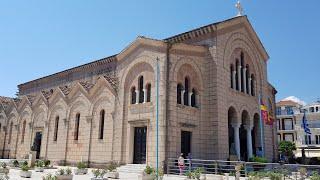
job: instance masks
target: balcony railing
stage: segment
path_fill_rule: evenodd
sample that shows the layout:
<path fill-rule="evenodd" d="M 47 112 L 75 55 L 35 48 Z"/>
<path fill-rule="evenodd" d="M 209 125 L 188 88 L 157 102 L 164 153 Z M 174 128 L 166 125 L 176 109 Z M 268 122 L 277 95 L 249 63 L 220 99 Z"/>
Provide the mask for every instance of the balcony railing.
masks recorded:
<path fill-rule="evenodd" d="M 319 142 L 315 141 L 311 141 L 307 142 L 303 141 L 302 144 L 303 145 L 319 145 L 320 147 L 320 142 L 318 141 Z"/>

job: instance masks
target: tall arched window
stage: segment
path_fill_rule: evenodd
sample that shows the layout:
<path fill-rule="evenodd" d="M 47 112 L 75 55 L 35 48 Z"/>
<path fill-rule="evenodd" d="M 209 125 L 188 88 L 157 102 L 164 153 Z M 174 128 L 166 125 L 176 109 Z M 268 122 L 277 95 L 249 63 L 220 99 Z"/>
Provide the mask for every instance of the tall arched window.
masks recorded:
<path fill-rule="evenodd" d="M 247 71 L 246 69 L 246 84 L 247 84 L 246 88 L 245 93 L 249 93 L 249 86 L 250 88 L 249 84 L 250 82 L 249 81 L 250 75 L 250 71 L 248 63 L 246 66 Z"/>
<path fill-rule="evenodd" d="M 236 83 L 234 84 L 236 84 L 236 88 L 234 89 L 239 90 L 239 84 L 238 80 L 239 80 L 238 76 L 239 76 L 238 68 L 240 64 L 239 65 L 239 61 L 240 60 L 236 59 L 236 68 L 235 66 L 236 72 L 235 79 Z"/>
<path fill-rule="evenodd" d="M 251 95 L 254 96 L 255 96 L 255 78 L 253 74 L 251 76 Z"/>
<path fill-rule="evenodd" d="M 101 110 L 100 115 L 99 130 L 99 139 L 103 139 L 104 135 L 104 130 L 105 116 L 105 110 Z"/>
<path fill-rule="evenodd" d="M 147 90 L 147 102 L 151 102 L 151 84 L 149 84 L 151 83 L 147 84 L 146 88 Z"/>
<path fill-rule="evenodd" d="M 131 89 L 131 104 L 136 104 L 136 89 L 137 88 L 133 87 Z"/>
<path fill-rule="evenodd" d="M 188 103 L 189 99 L 189 90 L 190 82 L 188 77 L 186 77 L 185 80 L 185 85 L 184 100 L 184 105 L 187 105 L 188 107 L 189 103 L 188 105 L 189 101 Z"/>
<path fill-rule="evenodd" d="M 178 84 L 177 87 L 177 104 L 182 104 L 182 98 L 181 100 L 183 87 L 181 84 Z"/>
<path fill-rule="evenodd" d="M 79 136 L 79 132 L 80 118 L 80 114 L 78 114 L 80 113 L 76 114 L 75 127 L 74 140 L 78 140 Z"/>
<path fill-rule="evenodd" d="M 233 87 L 234 82 L 232 81 L 234 81 L 233 76 L 234 67 L 232 63 L 230 66 L 230 86 L 233 90 L 235 87 Z"/>
<path fill-rule="evenodd" d="M 54 136 L 53 140 L 56 141 L 57 141 L 58 134 L 59 120 L 59 116 L 57 116 L 55 120 L 54 134 Z"/>
<path fill-rule="evenodd" d="M 191 101 L 191 105 L 192 107 L 196 107 L 196 90 L 194 89 L 192 89 Z"/>
<path fill-rule="evenodd" d="M 9 135 L 8 144 L 12 143 L 11 142 L 12 134 L 13 122 L 10 123 Z"/>
<path fill-rule="evenodd" d="M 241 67 L 240 71 L 241 81 L 242 87 L 241 85 L 241 90 L 239 91 L 244 92 L 244 72 L 243 74 L 244 68 L 244 56 L 243 52 L 241 52 L 240 59 L 240 63 Z"/>
<path fill-rule="evenodd" d="M 143 88 L 144 80 L 143 76 L 141 76 L 138 81 L 139 85 L 138 83 L 139 87 L 138 85 L 139 93 L 139 103 L 143 103 L 144 101 L 144 93 Z"/>
<path fill-rule="evenodd" d="M 22 130 L 21 143 L 24 143 L 25 132 L 26 126 L 26 121 L 24 121 L 23 124 Z"/>

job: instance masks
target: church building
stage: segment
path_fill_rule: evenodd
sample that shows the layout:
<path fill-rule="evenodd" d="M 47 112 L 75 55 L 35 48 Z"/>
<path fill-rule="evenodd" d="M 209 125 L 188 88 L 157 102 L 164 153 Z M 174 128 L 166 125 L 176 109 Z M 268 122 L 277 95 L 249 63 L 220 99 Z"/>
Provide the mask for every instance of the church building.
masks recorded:
<path fill-rule="evenodd" d="M 106 164 L 112 160 L 127 164 L 149 164 L 154 166 L 156 161 L 157 62 L 159 66 L 159 117 L 159 161 L 165 163 L 168 158 L 177 158 L 182 152 L 185 156 L 191 153 L 194 159 L 226 160 L 246 160 L 255 155 L 265 156 L 271 163 L 277 156 L 277 139 L 276 124 L 267 124 L 260 118 L 262 102 L 268 109 L 269 115 L 274 116 L 276 90 L 268 81 L 267 71 L 268 55 L 263 45 L 246 16 L 239 16 L 211 24 L 161 40 L 144 37 L 139 37 L 119 53 L 99 60 L 18 85 L 19 92 L 17 98 L 0 97 L 0 157 L 23 159 L 27 157 L 31 149 L 37 152 L 37 158 L 50 160 L 57 164 L 71 164 L 81 161 L 87 162 L 92 166 Z"/>

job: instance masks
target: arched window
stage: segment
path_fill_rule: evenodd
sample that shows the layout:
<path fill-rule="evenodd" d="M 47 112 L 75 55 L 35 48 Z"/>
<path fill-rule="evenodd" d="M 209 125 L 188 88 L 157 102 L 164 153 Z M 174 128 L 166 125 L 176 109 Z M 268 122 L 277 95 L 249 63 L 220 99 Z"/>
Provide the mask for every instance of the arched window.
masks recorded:
<path fill-rule="evenodd" d="M 26 126 L 26 121 L 24 121 L 23 124 L 22 130 L 21 143 L 24 143 L 25 132 Z"/>
<path fill-rule="evenodd" d="M 54 134 L 54 136 L 53 141 L 57 141 L 58 134 L 59 120 L 59 116 L 57 116 L 55 120 Z"/>
<path fill-rule="evenodd" d="M 80 118 L 80 114 L 78 114 L 80 113 L 76 114 L 75 126 L 74 139 L 74 140 L 78 140 L 79 136 L 79 132 Z"/>
<path fill-rule="evenodd" d="M 182 104 L 182 98 L 181 100 L 183 87 L 181 84 L 178 84 L 177 87 L 177 104 Z"/>
<path fill-rule="evenodd" d="M 0 122 L 0 133 L 1 131 L 2 124 Z"/>
<path fill-rule="evenodd" d="M 251 95 L 254 96 L 255 96 L 255 78 L 253 74 L 251 76 Z"/>
<path fill-rule="evenodd" d="M 12 143 L 11 142 L 12 134 L 13 122 L 10 123 L 9 135 L 8 144 Z"/>
<path fill-rule="evenodd" d="M 101 110 L 100 115 L 99 131 L 99 139 L 103 139 L 104 135 L 104 130 L 105 116 L 105 110 Z"/>
<path fill-rule="evenodd" d="M 191 105 L 192 107 L 196 107 L 196 90 L 194 89 L 192 89 L 191 101 Z"/>
<path fill-rule="evenodd" d="M 235 87 L 233 87 L 234 82 L 232 81 L 234 81 L 233 76 L 234 67 L 232 63 L 230 66 L 230 86 L 233 90 Z"/>
<path fill-rule="evenodd" d="M 131 104 L 136 104 L 136 89 L 137 88 L 133 87 L 131 89 Z"/>
<path fill-rule="evenodd" d="M 138 85 L 139 95 L 139 103 L 143 103 L 144 101 L 144 93 L 143 88 L 144 80 L 143 76 L 141 76 L 138 81 L 139 85 L 138 83 L 139 87 Z"/>
<path fill-rule="evenodd" d="M 250 84 L 249 80 L 250 76 L 250 71 L 248 63 L 246 66 L 247 71 L 246 69 L 246 82 L 247 86 L 246 87 L 245 93 L 249 93 L 249 82 Z"/>
<path fill-rule="evenodd" d="M 147 90 L 147 102 L 151 102 L 151 84 L 149 84 L 151 83 L 147 84 L 146 88 Z"/>
<path fill-rule="evenodd" d="M 244 72 L 243 74 L 244 68 L 244 55 L 242 51 L 241 53 L 240 58 L 241 70 L 240 68 L 241 83 L 242 84 L 241 88 L 241 92 L 244 92 Z"/>
<path fill-rule="evenodd" d="M 189 90 L 190 82 L 188 77 L 186 77 L 185 80 L 185 85 L 184 100 L 184 105 L 187 105 L 188 107 L 189 103 L 188 100 L 189 102 Z"/>
<path fill-rule="evenodd" d="M 234 89 L 239 90 L 239 81 L 238 83 L 239 77 L 238 79 L 239 74 L 238 69 L 239 65 L 239 61 L 240 60 L 236 59 L 236 68 L 235 66 L 236 72 L 235 79 L 236 83 L 234 84 L 236 84 L 236 88 Z"/>

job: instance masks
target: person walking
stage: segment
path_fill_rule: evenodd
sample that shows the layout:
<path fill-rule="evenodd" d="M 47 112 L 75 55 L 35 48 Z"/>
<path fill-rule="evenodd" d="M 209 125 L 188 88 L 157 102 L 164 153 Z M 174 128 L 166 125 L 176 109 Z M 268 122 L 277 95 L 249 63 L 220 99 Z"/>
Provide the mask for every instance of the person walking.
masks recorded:
<path fill-rule="evenodd" d="M 187 160 L 188 158 L 189 164 L 189 170 L 191 173 L 192 169 L 192 157 L 191 153 L 188 153 Z"/>
<path fill-rule="evenodd" d="M 185 164 L 184 160 L 185 162 L 185 160 L 183 156 L 183 153 L 181 153 L 179 158 L 178 159 L 178 166 L 180 171 L 180 175 L 183 175 L 184 168 Z"/>

